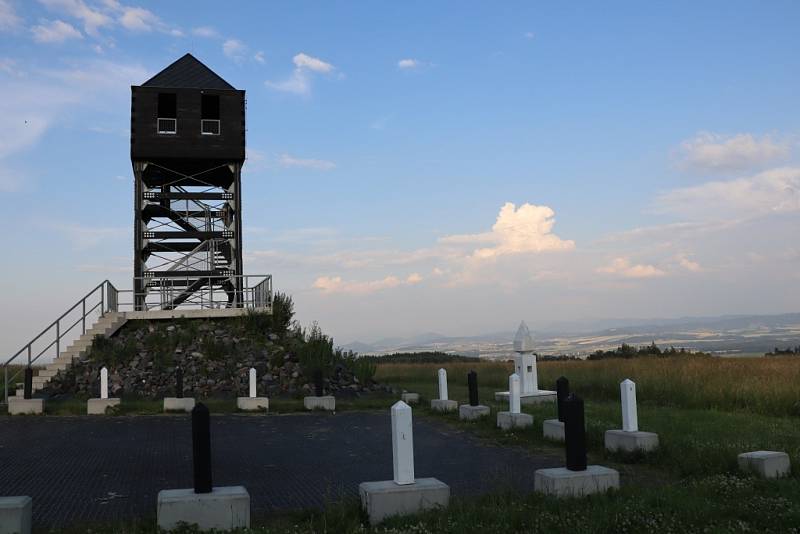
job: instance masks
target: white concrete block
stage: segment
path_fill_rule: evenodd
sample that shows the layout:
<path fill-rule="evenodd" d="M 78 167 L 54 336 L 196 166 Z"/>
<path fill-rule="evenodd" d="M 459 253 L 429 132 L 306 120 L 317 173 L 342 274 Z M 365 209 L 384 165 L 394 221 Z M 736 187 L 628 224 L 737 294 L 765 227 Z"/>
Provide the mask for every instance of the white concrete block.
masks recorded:
<path fill-rule="evenodd" d="M 304 399 L 304 408 L 307 410 L 316 410 L 335 411 L 335 396 L 306 396 Z"/>
<path fill-rule="evenodd" d="M 596 465 L 589 465 L 585 471 L 571 471 L 564 467 L 535 470 L 534 477 L 534 490 L 538 492 L 559 497 L 577 497 L 589 495 L 595 493 L 603 493 L 610 489 L 619 489 L 619 474 L 616 470 Z"/>
<path fill-rule="evenodd" d="M 408 404 L 415 404 L 419 402 L 419 395 L 420 394 L 416 393 L 405 392 L 401 394 L 401 400 Z"/>
<path fill-rule="evenodd" d="M 521 429 L 529 427 L 533 425 L 534 419 L 532 415 L 522 413 L 498 412 L 497 415 L 497 427 L 503 430 Z"/>
<path fill-rule="evenodd" d="M 453 400 L 447 400 L 435 399 L 431 401 L 431 409 L 441 412 L 453 412 L 458 409 L 458 405 L 457 401 Z"/>
<path fill-rule="evenodd" d="M 564 442 L 564 423 L 556 419 L 551 419 L 543 421 L 543 437 L 553 441 Z"/>
<path fill-rule="evenodd" d="M 100 399 L 108 399 L 108 372 L 106 367 L 101 368 L 100 376 L 101 382 Z"/>
<path fill-rule="evenodd" d="M 488 406 L 482 405 L 473 406 L 467 404 L 459 406 L 459 420 L 466 420 L 470 421 L 479 419 L 490 415 L 491 411 Z"/>
<path fill-rule="evenodd" d="M 195 406 L 195 399 L 190 397 L 188 398 L 165 397 L 163 400 L 163 408 L 165 412 L 191 412 Z"/>
<path fill-rule="evenodd" d="M 415 480 L 414 467 L 413 435 L 412 418 L 412 410 L 404 401 L 399 401 L 391 407 L 392 453 L 393 451 L 393 483 L 400 485 L 413 484 Z"/>
<path fill-rule="evenodd" d="M 110 407 L 115 407 L 120 405 L 121 399 L 117 398 L 102 398 L 98 399 L 88 399 L 87 404 L 87 415 L 106 415 L 106 409 Z"/>
<path fill-rule="evenodd" d="M 448 395 L 447 372 L 443 367 L 438 370 L 438 382 L 439 400 L 448 400 Z"/>
<path fill-rule="evenodd" d="M 775 451 L 753 451 L 738 455 L 738 463 L 741 470 L 747 472 L 755 474 L 763 478 L 771 479 L 789 476 L 791 472 L 791 468 L 790 459 L 787 453 Z"/>
<path fill-rule="evenodd" d="M 257 373 L 255 368 L 251 368 L 249 371 L 249 398 L 257 398 Z"/>
<path fill-rule="evenodd" d="M 626 379 L 620 383 L 623 430 L 626 432 L 634 432 L 638 431 L 638 417 L 636 401 L 636 386 L 633 381 Z"/>
<path fill-rule="evenodd" d="M 243 411 L 268 411 L 269 405 L 269 399 L 265 397 L 237 397 L 237 409 Z"/>
<path fill-rule="evenodd" d="M 0 534 L 30 534 L 32 525 L 32 501 L 31 497 L 25 496 L 15 496 L 11 497 L 0 497 Z"/>
<path fill-rule="evenodd" d="M 520 391 L 520 380 L 518 374 L 515 373 L 509 376 L 509 391 L 508 395 L 509 409 L 511 413 L 517 414 L 521 412 Z"/>
<path fill-rule="evenodd" d="M 413 484 L 399 485 L 391 481 L 364 482 L 359 485 L 359 490 L 362 506 L 368 514 L 371 525 L 375 525 L 387 518 L 392 516 L 413 514 L 436 507 L 445 507 L 449 506 L 450 487 L 435 478 L 419 478 Z"/>
<path fill-rule="evenodd" d="M 250 495 L 243 486 L 233 486 L 231 487 L 214 487 L 211 493 L 196 494 L 193 489 L 185 489 L 163 490 L 159 492 L 157 500 L 157 527 L 167 530 L 175 528 L 181 521 L 190 525 L 196 524 L 200 530 L 206 530 L 215 529 L 225 531 L 241 528 L 250 528 Z"/>
<path fill-rule="evenodd" d="M 9 397 L 8 402 L 8 413 L 11 415 L 38 415 L 44 413 L 44 399 L 28 399 L 12 397 Z"/>
<path fill-rule="evenodd" d="M 659 438 L 656 433 L 639 431 L 631 432 L 620 430 L 609 430 L 605 432 L 605 447 L 608 451 L 613 452 L 621 451 L 624 452 L 649 452 L 658 448 L 659 442 Z"/>

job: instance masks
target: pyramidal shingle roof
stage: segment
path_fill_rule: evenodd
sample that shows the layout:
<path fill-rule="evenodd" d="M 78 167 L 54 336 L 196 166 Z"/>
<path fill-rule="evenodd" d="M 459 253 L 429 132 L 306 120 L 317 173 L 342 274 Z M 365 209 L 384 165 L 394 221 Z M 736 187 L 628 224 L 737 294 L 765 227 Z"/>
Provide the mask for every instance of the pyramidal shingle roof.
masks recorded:
<path fill-rule="evenodd" d="M 141 85 L 146 87 L 208 89 L 235 90 L 235 88 L 192 55 L 187 53 Z"/>

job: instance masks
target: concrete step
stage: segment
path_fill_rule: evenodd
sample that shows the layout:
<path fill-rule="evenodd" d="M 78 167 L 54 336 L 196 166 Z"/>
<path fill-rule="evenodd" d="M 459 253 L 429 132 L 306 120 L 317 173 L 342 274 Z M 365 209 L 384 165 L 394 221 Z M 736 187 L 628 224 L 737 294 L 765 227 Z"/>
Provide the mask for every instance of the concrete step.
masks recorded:
<path fill-rule="evenodd" d="M 56 369 L 46 369 L 48 368 L 40 370 L 37 376 L 44 377 L 51 377 L 55 376 L 58 372 L 60 370 Z"/>

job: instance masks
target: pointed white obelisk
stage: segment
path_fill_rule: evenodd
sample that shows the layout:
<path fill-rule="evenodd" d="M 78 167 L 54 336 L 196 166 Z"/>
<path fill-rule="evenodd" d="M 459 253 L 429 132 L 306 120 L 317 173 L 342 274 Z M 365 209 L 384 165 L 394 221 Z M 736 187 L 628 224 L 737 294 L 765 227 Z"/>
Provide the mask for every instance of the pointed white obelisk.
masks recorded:
<path fill-rule="evenodd" d="M 108 399 L 108 372 L 106 367 L 103 367 L 100 372 L 100 378 L 101 382 L 100 389 L 100 399 Z"/>
<path fill-rule="evenodd" d="M 516 353 L 515 361 L 516 373 L 520 376 L 521 395 L 532 395 L 538 393 L 538 375 L 536 365 L 536 358 L 533 352 L 534 348 L 533 341 L 529 329 L 524 321 L 522 321 L 515 336 L 513 346 Z"/>
<path fill-rule="evenodd" d="M 249 398 L 256 398 L 256 369 L 252 367 L 249 371 Z"/>
<path fill-rule="evenodd" d="M 438 369 L 438 382 L 439 396 L 439 400 L 448 400 L 447 371 L 443 368 Z"/>
<path fill-rule="evenodd" d="M 393 466 L 393 481 L 399 485 L 408 485 L 415 483 L 414 466 L 412 420 L 412 408 L 403 401 L 399 401 L 391 407 Z"/>
<path fill-rule="evenodd" d="M 626 379 L 620 383 L 621 394 L 622 416 L 623 426 L 622 430 L 626 432 L 638 432 L 638 418 L 636 400 L 636 387 L 634 382 L 629 379 Z"/>
<path fill-rule="evenodd" d="M 518 375 L 515 373 L 509 376 L 509 402 L 510 406 L 509 409 L 510 413 L 515 414 L 521 413 L 520 390 L 520 380 Z"/>

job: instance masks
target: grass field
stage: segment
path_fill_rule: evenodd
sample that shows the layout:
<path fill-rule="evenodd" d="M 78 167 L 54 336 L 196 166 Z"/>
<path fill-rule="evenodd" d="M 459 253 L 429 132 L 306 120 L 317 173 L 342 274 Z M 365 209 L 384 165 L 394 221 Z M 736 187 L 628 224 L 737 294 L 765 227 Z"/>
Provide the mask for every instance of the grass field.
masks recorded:
<path fill-rule="evenodd" d="M 250 530 L 254 532 L 336 533 L 377 532 L 393 533 L 530 532 L 800 532 L 800 358 L 718 359 L 679 357 L 661 359 L 543 362 L 538 365 L 540 386 L 551 388 L 558 376 L 568 376 L 572 390 L 585 399 L 589 462 L 611 466 L 621 471 L 623 486 L 618 492 L 577 500 L 555 500 L 532 494 L 496 494 L 477 499 L 453 499 L 450 509 L 391 520 L 377 530 L 365 526 L 357 501 L 331 503 L 324 511 L 308 511 L 276 516 Z M 541 421 L 555 416 L 555 405 L 524 406 L 522 410 L 535 416 L 534 428 L 502 434 L 495 427 L 494 413 L 507 407 L 494 401 L 494 391 L 506 390 L 510 363 L 479 362 L 438 364 L 380 364 L 375 379 L 423 396 L 413 414 L 470 431 L 494 443 L 550 453 L 560 451 L 562 446 L 542 439 Z M 661 445 L 658 451 L 647 455 L 612 455 L 605 452 L 602 437 L 606 429 L 621 428 L 619 381 L 631 377 L 637 384 L 640 429 L 659 433 Z M 428 400 L 437 396 L 437 368 L 448 369 L 450 399 L 467 401 L 466 375 L 472 368 L 478 372 L 481 401 L 494 409 L 491 418 L 465 424 L 454 414 L 437 414 L 428 409 Z M 780 481 L 761 481 L 737 473 L 736 454 L 759 449 L 787 451 L 793 462 L 793 476 Z M 337 410 L 386 409 L 400 396 L 385 394 L 350 400 L 337 400 Z M 92 525 L 92 532 L 153 533 L 152 520 L 143 520 L 140 524 Z M 126 402 L 122 413 L 161 413 L 161 403 L 157 401 Z M 270 399 L 270 412 L 284 413 L 303 409 L 300 399 Z M 84 413 L 86 401 L 66 401 L 48 406 L 48 413 Z M 235 399 L 205 401 L 213 413 L 235 412 Z M 85 528 L 76 526 L 63 532 L 85 532 Z"/>

